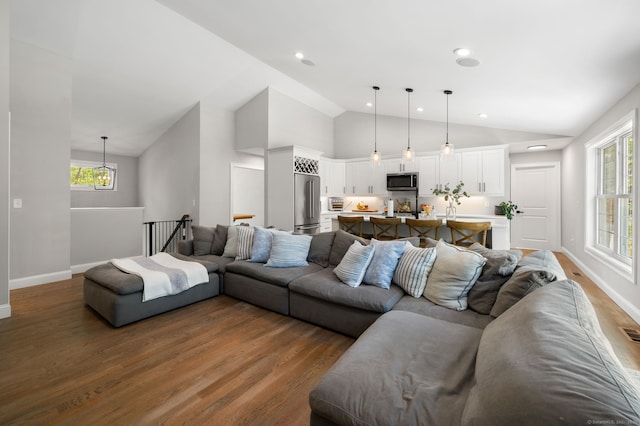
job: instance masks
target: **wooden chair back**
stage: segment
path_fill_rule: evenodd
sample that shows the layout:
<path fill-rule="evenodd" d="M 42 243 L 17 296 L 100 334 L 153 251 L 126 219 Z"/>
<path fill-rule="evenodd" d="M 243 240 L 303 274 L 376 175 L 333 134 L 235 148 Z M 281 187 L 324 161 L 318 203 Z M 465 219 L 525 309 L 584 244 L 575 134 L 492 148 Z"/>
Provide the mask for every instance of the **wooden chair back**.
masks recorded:
<path fill-rule="evenodd" d="M 371 222 L 373 230 L 373 237 L 378 240 L 392 240 L 398 238 L 398 227 L 401 222 L 401 218 L 386 218 L 370 217 L 369 221 Z"/>
<path fill-rule="evenodd" d="M 420 239 L 420 247 L 426 247 L 426 238 L 429 237 L 429 233 L 433 232 L 434 239 L 438 241 L 438 229 L 442 224 L 442 219 L 406 219 L 405 222 L 408 226 L 410 236 L 418 236 Z"/>
<path fill-rule="evenodd" d="M 362 237 L 364 218 L 363 216 L 344 216 L 338 215 L 339 229 L 352 234 Z"/>
<path fill-rule="evenodd" d="M 447 220 L 447 226 L 451 229 L 452 237 L 452 242 L 454 245 L 465 246 L 469 246 L 476 242 L 478 242 L 484 246 L 486 246 L 487 231 L 491 229 L 491 222 L 464 222 L 451 220 Z"/>

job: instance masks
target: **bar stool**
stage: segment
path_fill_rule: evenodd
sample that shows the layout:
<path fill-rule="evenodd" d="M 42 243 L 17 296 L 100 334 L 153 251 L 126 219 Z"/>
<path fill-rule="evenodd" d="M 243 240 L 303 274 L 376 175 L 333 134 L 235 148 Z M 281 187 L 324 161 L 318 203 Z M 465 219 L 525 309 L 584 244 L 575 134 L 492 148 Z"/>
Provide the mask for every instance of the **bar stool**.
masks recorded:
<path fill-rule="evenodd" d="M 401 222 L 401 218 L 386 218 L 370 217 L 369 220 L 371 222 L 373 229 L 373 237 L 378 240 L 392 240 L 398 238 L 398 227 Z"/>
<path fill-rule="evenodd" d="M 344 216 L 338 215 L 339 229 L 352 234 L 362 237 L 364 218 L 363 216 Z"/>
<path fill-rule="evenodd" d="M 409 228 L 409 235 L 414 237 L 414 234 L 420 238 L 420 247 L 426 247 L 426 240 L 429 235 L 428 234 L 433 231 L 434 233 L 435 240 L 438 240 L 438 229 L 442 224 L 442 219 L 406 219 L 405 222 Z"/>
<path fill-rule="evenodd" d="M 452 242 L 454 245 L 465 246 L 469 246 L 478 241 L 481 245 L 486 246 L 486 241 L 487 231 L 491 229 L 491 222 L 464 222 L 451 220 L 447 220 L 446 226 L 451 229 L 452 237 Z"/>

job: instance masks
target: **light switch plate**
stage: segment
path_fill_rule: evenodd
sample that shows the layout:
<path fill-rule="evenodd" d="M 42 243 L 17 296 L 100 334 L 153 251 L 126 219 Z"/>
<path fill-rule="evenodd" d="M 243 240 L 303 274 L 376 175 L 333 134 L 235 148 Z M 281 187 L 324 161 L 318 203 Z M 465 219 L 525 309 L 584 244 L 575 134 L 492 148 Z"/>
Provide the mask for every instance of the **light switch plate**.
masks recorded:
<path fill-rule="evenodd" d="M 22 208 L 22 199 L 20 198 L 17 198 L 13 199 L 13 208 L 20 209 L 18 208 Z"/>

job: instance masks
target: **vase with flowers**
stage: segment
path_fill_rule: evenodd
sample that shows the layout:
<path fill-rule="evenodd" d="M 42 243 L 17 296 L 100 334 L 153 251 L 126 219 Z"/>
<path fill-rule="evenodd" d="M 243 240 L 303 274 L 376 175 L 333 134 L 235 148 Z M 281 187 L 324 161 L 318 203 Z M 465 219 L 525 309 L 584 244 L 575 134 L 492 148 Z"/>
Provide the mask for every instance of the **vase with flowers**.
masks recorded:
<path fill-rule="evenodd" d="M 438 188 L 432 189 L 432 193 L 437 196 L 442 195 L 444 196 L 444 200 L 450 204 L 446 208 L 446 218 L 448 219 L 455 220 L 456 216 L 456 209 L 455 205 L 461 205 L 461 201 L 460 201 L 462 197 L 470 197 L 464 189 L 464 184 L 461 180 L 455 187 L 451 188 L 448 182 L 442 189 Z"/>

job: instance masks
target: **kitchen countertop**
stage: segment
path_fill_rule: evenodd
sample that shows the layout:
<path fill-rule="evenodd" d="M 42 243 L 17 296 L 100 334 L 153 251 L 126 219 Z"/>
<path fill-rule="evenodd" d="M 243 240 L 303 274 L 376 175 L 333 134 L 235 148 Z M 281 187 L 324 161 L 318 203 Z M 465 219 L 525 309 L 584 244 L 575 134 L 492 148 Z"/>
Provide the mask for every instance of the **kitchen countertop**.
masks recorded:
<path fill-rule="evenodd" d="M 488 221 L 492 222 L 492 227 L 508 227 L 509 223 L 505 216 L 501 215 L 464 214 L 459 214 L 456 216 L 457 220 L 470 221 Z M 368 213 L 364 212 L 360 213 L 352 212 L 343 212 L 334 211 L 330 212 L 323 212 L 322 215 L 327 216 L 331 216 L 331 219 L 336 220 L 338 215 L 362 215 L 365 221 L 368 221 L 369 217 L 373 216 L 378 217 L 386 217 L 383 212 L 375 213 Z M 436 218 L 442 219 L 444 226 L 446 223 L 446 215 L 442 214 L 436 214 Z M 406 216 L 395 216 L 400 218 L 402 223 L 405 223 Z"/>

